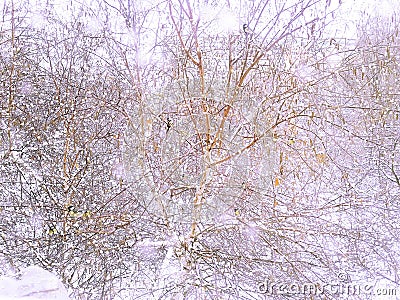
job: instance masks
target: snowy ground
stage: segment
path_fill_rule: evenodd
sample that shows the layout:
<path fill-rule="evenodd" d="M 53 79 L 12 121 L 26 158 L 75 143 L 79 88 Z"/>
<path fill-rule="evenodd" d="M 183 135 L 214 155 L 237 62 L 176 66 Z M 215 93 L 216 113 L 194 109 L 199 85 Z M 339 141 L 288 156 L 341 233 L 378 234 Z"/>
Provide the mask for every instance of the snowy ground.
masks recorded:
<path fill-rule="evenodd" d="M 53 274 L 37 266 L 31 266 L 22 270 L 20 277 L 17 279 L 4 276 L 0 277 L 0 300 L 22 299 L 27 300 L 47 299 L 58 300 L 65 300 L 69 299 L 67 291 L 58 278 Z"/>

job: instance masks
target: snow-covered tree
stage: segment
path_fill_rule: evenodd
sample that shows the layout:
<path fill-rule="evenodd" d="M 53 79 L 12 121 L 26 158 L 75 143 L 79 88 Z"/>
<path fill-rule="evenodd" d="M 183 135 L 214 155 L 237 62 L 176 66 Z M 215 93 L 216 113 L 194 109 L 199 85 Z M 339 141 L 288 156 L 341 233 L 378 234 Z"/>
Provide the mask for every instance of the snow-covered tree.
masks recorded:
<path fill-rule="evenodd" d="M 325 286 L 324 296 L 335 298 L 338 293 L 330 285 L 366 286 L 380 280 L 397 284 L 398 248 L 395 243 L 398 236 L 399 159 L 398 87 L 398 15 L 377 18 L 364 13 L 364 23 L 357 20 L 353 37 L 338 29 L 347 11 L 336 3 L 321 0 L 224 2 L 200 1 L 98 1 L 89 3 L 48 1 L 32 6 L 29 1 L 4 2 L 0 41 L 0 129 L 0 181 L 0 260 L 4 271 L 35 264 L 60 275 L 76 299 L 245 299 L 269 297 L 280 300 L 292 291 L 309 300 Z M 369 290 L 346 296 L 365 299 Z M 308 284 L 315 290 L 292 290 Z"/>

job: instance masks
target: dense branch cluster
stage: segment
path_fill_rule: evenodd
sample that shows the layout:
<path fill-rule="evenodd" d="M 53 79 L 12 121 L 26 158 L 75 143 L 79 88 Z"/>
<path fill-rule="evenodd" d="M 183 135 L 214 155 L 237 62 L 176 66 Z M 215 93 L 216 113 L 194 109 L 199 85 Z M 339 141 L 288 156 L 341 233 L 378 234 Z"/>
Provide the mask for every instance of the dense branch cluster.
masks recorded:
<path fill-rule="evenodd" d="M 72 2 L 64 16 L 58 15 L 54 7 L 44 5 L 43 24 L 32 26 L 30 19 L 38 15 L 27 4 L 5 3 L 0 31 L 0 261 L 3 273 L 35 264 L 59 275 L 76 299 L 129 299 L 251 299 L 264 297 L 264 282 L 289 283 L 371 283 L 371 278 L 398 284 L 398 260 L 400 173 L 399 136 L 399 79 L 398 21 L 387 19 L 384 31 L 372 18 L 368 25 L 360 24 L 357 39 L 329 35 L 333 6 L 327 1 L 254 1 L 241 7 L 242 18 L 247 19 L 252 31 L 244 32 L 241 27 L 217 30 L 220 16 L 203 13 L 227 9 L 216 4 L 170 0 L 149 7 L 145 2 L 99 1 L 91 7 Z M 281 294 L 272 294 L 273 299 L 283 299 Z M 364 295 L 352 295 L 356 299 L 366 299 Z"/>

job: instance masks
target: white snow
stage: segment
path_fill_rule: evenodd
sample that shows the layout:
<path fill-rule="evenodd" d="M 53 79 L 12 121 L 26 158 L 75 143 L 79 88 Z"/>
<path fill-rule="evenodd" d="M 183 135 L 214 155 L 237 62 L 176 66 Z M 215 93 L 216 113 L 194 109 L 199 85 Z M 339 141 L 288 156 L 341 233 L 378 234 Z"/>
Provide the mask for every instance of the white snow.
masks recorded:
<path fill-rule="evenodd" d="M 69 300 L 68 292 L 59 279 L 53 274 L 37 266 L 31 266 L 22 270 L 20 278 L 16 279 L 4 276 L 0 277 L 0 300 L 34 300 L 41 299 L 64 300 Z"/>

